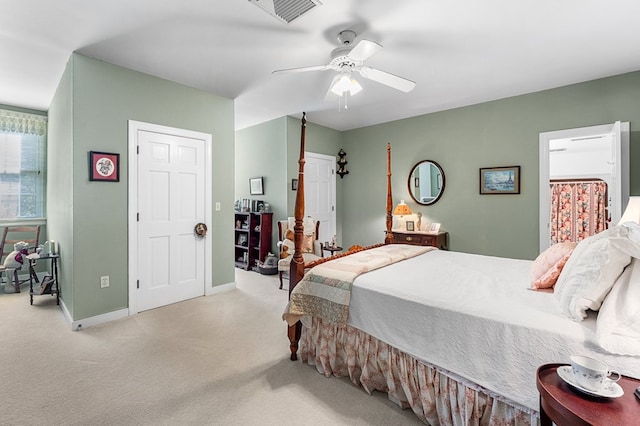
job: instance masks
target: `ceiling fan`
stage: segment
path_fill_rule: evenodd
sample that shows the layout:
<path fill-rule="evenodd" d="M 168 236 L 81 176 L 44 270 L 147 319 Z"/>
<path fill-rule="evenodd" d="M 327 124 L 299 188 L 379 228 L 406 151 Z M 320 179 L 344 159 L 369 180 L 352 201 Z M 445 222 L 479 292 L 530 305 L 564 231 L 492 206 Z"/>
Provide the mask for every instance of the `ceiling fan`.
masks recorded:
<path fill-rule="evenodd" d="M 357 34 L 350 30 L 343 30 L 337 36 L 342 46 L 333 50 L 330 62 L 325 65 L 312 66 L 279 70 L 273 71 L 273 74 L 300 72 L 333 70 L 338 72 L 330 86 L 330 91 L 340 96 L 347 93 L 354 95 L 363 89 L 358 82 L 353 78 L 352 74 L 357 73 L 365 78 L 388 86 L 406 93 L 411 91 L 415 86 L 415 82 L 362 64 L 365 60 L 382 49 L 382 45 L 368 40 L 361 40 L 353 48 L 351 46 Z"/>

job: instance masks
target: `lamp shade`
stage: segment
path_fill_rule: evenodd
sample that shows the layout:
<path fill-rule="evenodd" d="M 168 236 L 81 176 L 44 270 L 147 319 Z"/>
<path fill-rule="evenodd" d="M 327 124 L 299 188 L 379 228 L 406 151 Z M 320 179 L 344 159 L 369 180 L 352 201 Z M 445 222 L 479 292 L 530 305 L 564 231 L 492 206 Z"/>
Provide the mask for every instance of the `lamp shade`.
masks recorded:
<path fill-rule="evenodd" d="M 394 215 L 402 216 L 407 215 L 411 215 L 412 213 L 411 209 L 409 207 L 405 202 L 406 201 L 402 200 L 400 202 L 395 208 L 393 212 Z"/>
<path fill-rule="evenodd" d="M 626 209 L 623 214 L 618 224 L 619 225 L 627 222 L 631 222 L 640 223 L 640 196 L 631 196 L 627 205 Z"/>

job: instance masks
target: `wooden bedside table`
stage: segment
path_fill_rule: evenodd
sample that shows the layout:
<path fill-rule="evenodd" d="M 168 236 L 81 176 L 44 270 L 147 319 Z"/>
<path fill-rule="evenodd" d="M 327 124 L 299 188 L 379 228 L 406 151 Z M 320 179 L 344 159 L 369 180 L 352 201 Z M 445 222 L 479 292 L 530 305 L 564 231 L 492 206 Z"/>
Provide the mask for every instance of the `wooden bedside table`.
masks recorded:
<path fill-rule="evenodd" d="M 329 251 L 331 255 L 334 255 L 335 252 L 342 251 L 343 249 L 342 247 L 336 246 L 327 246 L 323 244 L 322 246 L 321 244 L 321 256 L 324 257 L 324 251 Z"/>
<path fill-rule="evenodd" d="M 447 250 L 448 248 L 447 242 L 449 233 L 445 232 L 432 233 L 422 232 L 396 231 L 392 231 L 392 243 L 399 244 L 407 244 L 436 247 L 440 249 Z"/>
<path fill-rule="evenodd" d="M 640 385 L 640 381 L 623 375 L 618 383 L 624 391 L 624 395 L 618 398 L 601 398 L 585 396 L 573 389 L 557 375 L 557 368 L 567 364 L 547 364 L 539 367 L 536 374 L 536 382 L 540 395 L 540 426 L 552 426 L 552 420 L 555 424 L 564 426 L 593 425 L 605 426 L 612 425 L 630 425 L 637 424 L 640 419 L 640 401 L 634 395 L 634 390 Z"/>

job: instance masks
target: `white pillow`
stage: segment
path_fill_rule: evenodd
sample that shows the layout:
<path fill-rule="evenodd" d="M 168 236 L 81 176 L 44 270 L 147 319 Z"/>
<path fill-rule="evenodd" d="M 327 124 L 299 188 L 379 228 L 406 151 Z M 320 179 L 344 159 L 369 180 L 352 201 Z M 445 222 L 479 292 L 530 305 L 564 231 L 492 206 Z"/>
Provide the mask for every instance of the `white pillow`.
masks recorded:
<path fill-rule="evenodd" d="M 621 239 L 616 237 L 614 244 L 617 248 L 635 258 L 640 258 L 640 224 L 632 223 L 633 222 L 628 222 L 623 225 L 627 232 L 626 238 Z"/>
<path fill-rule="evenodd" d="M 604 349 L 612 353 L 624 355 L 640 356 L 640 260 L 635 257 L 616 282 L 604 301 L 597 317 L 596 336 L 598 344 Z"/>
<path fill-rule="evenodd" d="M 576 321 L 582 321 L 586 316 L 587 309 L 598 310 L 607 294 L 625 268 L 631 262 L 631 256 L 618 248 L 628 236 L 628 228 L 621 225 L 609 229 L 579 242 L 563 269 L 555 285 L 554 294 L 560 305 L 563 314 Z M 617 246 L 613 241 L 619 242 Z"/>

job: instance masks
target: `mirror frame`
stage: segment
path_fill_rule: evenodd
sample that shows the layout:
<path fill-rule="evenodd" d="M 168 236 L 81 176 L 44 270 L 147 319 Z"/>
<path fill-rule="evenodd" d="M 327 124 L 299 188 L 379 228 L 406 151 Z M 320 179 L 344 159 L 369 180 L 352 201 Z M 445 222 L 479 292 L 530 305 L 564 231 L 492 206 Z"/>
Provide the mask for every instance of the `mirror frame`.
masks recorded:
<path fill-rule="evenodd" d="M 436 203 L 442 196 L 444 192 L 445 188 L 445 175 L 443 170 L 441 166 L 436 162 L 432 160 L 427 160 L 420 161 L 413 166 L 410 171 L 407 181 L 407 185 L 408 191 L 411 197 L 417 204 L 422 205 L 431 205 Z M 412 189 L 412 183 L 414 171 L 423 163 L 429 163 L 436 167 L 439 171 L 442 178 L 442 185 L 440 190 L 438 194 L 432 201 L 428 202 L 422 202 L 417 200 Z"/>

